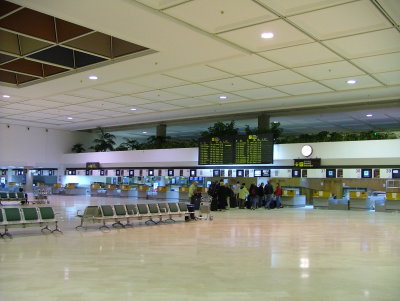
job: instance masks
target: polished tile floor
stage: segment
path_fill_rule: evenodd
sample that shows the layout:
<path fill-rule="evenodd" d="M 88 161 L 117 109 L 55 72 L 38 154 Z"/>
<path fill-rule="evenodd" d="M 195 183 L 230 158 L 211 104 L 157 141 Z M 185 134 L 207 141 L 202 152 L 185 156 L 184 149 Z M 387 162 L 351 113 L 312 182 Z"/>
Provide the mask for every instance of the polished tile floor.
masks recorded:
<path fill-rule="evenodd" d="M 47 301 L 165 300 L 178 301 L 216 300 L 242 301 L 290 300 L 311 301 L 400 300 L 400 214 L 353 211 L 331 211 L 306 209 L 250 210 L 231 209 L 225 212 L 215 212 L 213 221 L 197 221 L 149 226 L 136 222 L 134 228 L 116 229 L 106 232 L 99 231 L 95 225 L 81 231 L 73 229 L 80 222 L 75 216 L 77 209 L 82 209 L 89 204 L 133 203 L 137 200 L 62 196 L 50 196 L 50 203 L 60 215 L 63 234 L 40 234 L 40 228 L 10 229 L 14 239 L 0 239 L 0 301 Z"/>

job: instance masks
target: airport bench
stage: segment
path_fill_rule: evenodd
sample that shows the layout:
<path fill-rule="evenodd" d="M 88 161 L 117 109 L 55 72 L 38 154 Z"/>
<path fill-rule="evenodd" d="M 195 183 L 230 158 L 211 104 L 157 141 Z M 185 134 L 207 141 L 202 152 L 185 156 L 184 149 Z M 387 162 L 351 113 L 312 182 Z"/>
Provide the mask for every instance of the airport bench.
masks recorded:
<path fill-rule="evenodd" d="M 0 195 L 0 205 L 3 205 L 2 202 L 21 202 L 21 204 L 26 204 L 28 203 L 27 196 L 22 192 L 8 192 L 10 193 L 5 192 L 1 192 Z"/>

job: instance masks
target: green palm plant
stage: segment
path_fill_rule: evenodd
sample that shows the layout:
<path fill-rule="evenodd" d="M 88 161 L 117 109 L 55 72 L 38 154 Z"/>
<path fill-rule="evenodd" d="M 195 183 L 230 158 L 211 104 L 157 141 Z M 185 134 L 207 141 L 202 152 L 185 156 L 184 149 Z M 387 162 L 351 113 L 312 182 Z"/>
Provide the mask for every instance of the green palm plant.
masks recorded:
<path fill-rule="evenodd" d="M 114 149 L 114 145 L 116 144 L 115 139 L 116 139 L 115 135 L 106 132 L 100 127 L 98 128 L 100 132 L 99 137 L 93 140 L 95 144 L 89 148 L 93 149 L 97 152 L 104 152 L 108 150 L 113 151 Z"/>

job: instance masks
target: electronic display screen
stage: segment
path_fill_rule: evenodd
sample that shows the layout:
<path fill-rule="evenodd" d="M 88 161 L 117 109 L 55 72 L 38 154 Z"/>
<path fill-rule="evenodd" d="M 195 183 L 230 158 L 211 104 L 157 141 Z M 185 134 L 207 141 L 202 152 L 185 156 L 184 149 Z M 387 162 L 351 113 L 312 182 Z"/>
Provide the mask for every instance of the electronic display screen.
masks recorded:
<path fill-rule="evenodd" d="M 254 176 L 257 177 L 261 177 L 262 175 L 262 171 L 260 170 L 254 170 Z"/>
<path fill-rule="evenodd" d="M 213 177 L 220 177 L 220 170 L 213 170 Z"/>
<path fill-rule="evenodd" d="M 244 170 L 236 170 L 236 176 L 239 177 L 243 177 L 244 175 Z"/>
<path fill-rule="evenodd" d="M 212 165 L 235 164 L 269 164 L 273 163 L 273 138 L 272 134 L 261 134 L 259 135 L 243 135 L 232 137 L 205 139 L 200 140 L 199 147 L 199 157 L 198 159 L 199 165 Z"/>
<path fill-rule="evenodd" d="M 170 176 L 174 176 L 174 169 L 168 169 L 167 173 L 169 177 Z"/>
<path fill-rule="evenodd" d="M 197 171 L 195 170 L 190 170 L 190 176 L 192 177 L 196 177 L 197 175 Z"/>
<path fill-rule="evenodd" d="M 130 169 L 132 170 L 129 170 L 129 176 L 134 176 L 134 170 Z"/>
<path fill-rule="evenodd" d="M 372 169 L 362 169 L 361 172 L 361 177 L 364 178 L 372 178 Z"/>
<path fill-rule="evenodd" d="M 148 172 L 148 176 L 154 176 L 154 170 L 153 169 L 149 169 Z"/>
<path fill-rule="evenodd" d="M 326 169 L 326 178 L 336 178 L 336 169 Z"/>
<path fill-rule="evenodd" d="M 400 169 L 392 169 L 392 178 L 400 178 Z"/>
<path fill-rule="evenodd" d="M 266 169 L 261 171 L 262 175 L 262 177 L 270 177 L 271 175 L 271 170 L 270 169 Z"/>
<path fill-rule="evenodd" d="M 105 175 L 105 171 L 106 170 L 102 169 L 100 171 L 100 176 L 104 176 Z"/>
<path fill-rule="evenodd" d="M 121 174 L 121 170 L 118 170 L 117 168 L 116 172 L 116 176 L 120 176 Z"/>
<path fill-rule="evenodd" d="M 293 169 L 292 172 L 292 177 L 295 177 L 293 178 L 297 177 L 301 177 L 301 171 L 296 169 Z"/>

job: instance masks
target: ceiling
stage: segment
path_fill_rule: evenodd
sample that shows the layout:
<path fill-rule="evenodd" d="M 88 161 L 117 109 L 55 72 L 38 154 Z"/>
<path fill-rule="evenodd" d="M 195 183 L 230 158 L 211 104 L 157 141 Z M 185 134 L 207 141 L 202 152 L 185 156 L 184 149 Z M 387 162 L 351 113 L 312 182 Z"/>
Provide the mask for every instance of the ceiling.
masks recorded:
<path fill-rule="evenodd" d="M 126 135 L 154 134 L 154 125 L 162 122 L 168 125 L 167 135 L 185 136 L 205 129 L 216 120 L 243 120 L 237 122 L 255 126 L 257 115 L 261 112 L 271 115 L 271 121 L 280 121 L 286 133 L 325 130 L 400 130 L 400 2 L 396 0 L 213 0 L 112 0 L 61 1 L 47 0 L 13 0 L 14 4 L 90 30 L 149 50 L 145 55 L 137 55 L 121 60 L 109 56 L 107 64 L 92 64 L 82 69 L 69 69 L 64 77 L 50 76 L 17 87 L 0 82 L 0 119 L 3 124 L 14 124 L 68 130 L 85 130 L 100 126 L 116 130 L 131 129 Z M 25 38 L 30 36 L 18 26 L 2 31 Z M 50 43 L 52 47 L 78 47 L 34 37 L 44 43 Z M 263 40 L 260 34 L 271 31 L 275 37 Z M 28 55 L 19 55 L 26 60 L 34 60 Z M 356 80 L 356 84 L 347 84 L 348 79 Z M 97 75 L 97 80 L 87 79 L 91 75 Z M 8 54 L 0 49 L 0 56 Z M 1 7 L 8 2 L 0 1 Z"/>

